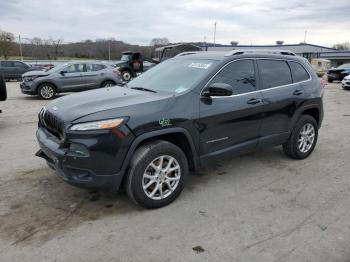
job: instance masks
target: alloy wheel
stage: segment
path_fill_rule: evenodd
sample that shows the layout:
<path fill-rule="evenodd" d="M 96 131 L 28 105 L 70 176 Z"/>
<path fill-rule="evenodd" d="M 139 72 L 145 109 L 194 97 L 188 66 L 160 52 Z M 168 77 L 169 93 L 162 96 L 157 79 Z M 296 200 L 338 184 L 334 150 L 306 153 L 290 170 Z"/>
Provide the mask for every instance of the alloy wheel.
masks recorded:
<path fill-rule="evenodd" d="M 160 200 L 166 198 L 172 194 L 179 184 L 181 176 L 181 170 L 180 166 L 178 162 L 174 157 L 166 155 L 162 155 L 153 160 L 146 168 L 142 180 L 142 184 L 143 190 L 146 195 L 153 200 Z"/>
<path fill-rule="evenodd" d="M 46 85 L 44 86 L 40 89 L 40 93 L 43 98 L 48 99 L 52 98 L 54 96 L 55 92 L 52 86 Z"/>
<path fill-rule="evenodd" d="M 298 147 L 301 153 L 306 153 L 312 148 L 315 138 L 315 129 L 313 125 L 309 123 L 305 123 L 307 124 L 303 125 L 300 131 L 298 139 Z"/>

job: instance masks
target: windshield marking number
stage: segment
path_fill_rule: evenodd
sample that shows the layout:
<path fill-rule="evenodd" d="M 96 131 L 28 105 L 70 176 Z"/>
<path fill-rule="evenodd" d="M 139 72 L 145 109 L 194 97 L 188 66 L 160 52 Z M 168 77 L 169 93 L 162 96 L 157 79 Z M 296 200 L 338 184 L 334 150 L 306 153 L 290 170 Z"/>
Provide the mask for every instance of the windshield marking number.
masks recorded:
<path fill-rule="evenodd" d="M 159 124 L 161 127 L 165 127 L 172 126 L 171 121 L 172 120 L 168 119 L 163 118 L 159 120 Z"/>

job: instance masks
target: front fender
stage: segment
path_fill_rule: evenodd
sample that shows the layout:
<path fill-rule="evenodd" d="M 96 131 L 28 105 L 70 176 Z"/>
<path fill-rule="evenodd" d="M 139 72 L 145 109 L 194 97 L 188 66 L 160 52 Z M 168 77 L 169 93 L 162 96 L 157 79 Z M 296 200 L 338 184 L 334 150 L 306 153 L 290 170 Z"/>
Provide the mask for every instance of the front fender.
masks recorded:
<path fill-rule="evenodd" d="M 162 135 L 173 134 L 179 133 L 185 135 L 192 151 L 191 154 L 193 156 L 194 166 L 195 170 L 197 168 L 199 164 L 197 151 L 194 144 L 193 140 L 190 134 L 186 129 L 177 127 L 173 127 L 175 128 L 170 128 L 149 132 L 141 135 L 137 137 L 136 138 L 132 143 L 127 153 L 122 165 L 122 171 L 126 170 L 129 164 L 134 153 L 139 145 L 144 141 L 151 138 L 157 137 Z"/>

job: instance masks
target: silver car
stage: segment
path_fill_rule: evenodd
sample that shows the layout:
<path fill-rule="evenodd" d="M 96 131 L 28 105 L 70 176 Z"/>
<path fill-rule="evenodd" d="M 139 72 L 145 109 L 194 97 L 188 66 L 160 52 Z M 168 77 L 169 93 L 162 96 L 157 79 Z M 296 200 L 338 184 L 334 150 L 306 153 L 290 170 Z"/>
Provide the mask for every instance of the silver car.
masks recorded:
<path fill-rule="evenodd" d="M 30 95 L 36 95 L 43 99 L 52 99 L 57 93 L 70 92 L 76 92 L 104 87 L 110 87 L 122 83 L 119 71 L 109 64 L 103 62 L 91 61 L 85 62 L 69 62 L 55 67 L 47 71 L 31 71 L 22 75 L 23 82 L 20 85 L 22 93 Z"/>

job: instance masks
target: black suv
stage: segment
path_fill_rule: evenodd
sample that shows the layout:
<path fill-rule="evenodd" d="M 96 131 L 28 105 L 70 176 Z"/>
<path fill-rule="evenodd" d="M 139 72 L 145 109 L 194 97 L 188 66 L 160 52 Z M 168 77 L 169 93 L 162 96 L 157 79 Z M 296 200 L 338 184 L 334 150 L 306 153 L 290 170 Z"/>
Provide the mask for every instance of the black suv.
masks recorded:
<path fill-rule="evenodd" d="M 183 188 L 189 170 L 195 170 L 208 160 L 226 153 L 231 155 L 242 154 L 264 147 L 282 145 L 287 155 L 295 159 L 302 159 L 308 157 L 314 149 L 323 117 L 322 88 L 318 78 L 306 60 L 291 53 L 278 51 L 269 53 L 258 51 L 234 51 L 227 54 L 205 52 L 173 58 L 158 65 L 130 82 L 127 86 L 101 89 L 71 95 L 57 99 L 40 111 L 37 137 L 41 149 L 36 154 L 46 159 L 49 166 L 56 170 L 57 174 L 70 184 L 81 187 L 117 190 L 122 184 L 128 195 L 137 203 L 148 208 L 156 208 L 168 204 L 178 197 Z"/>

